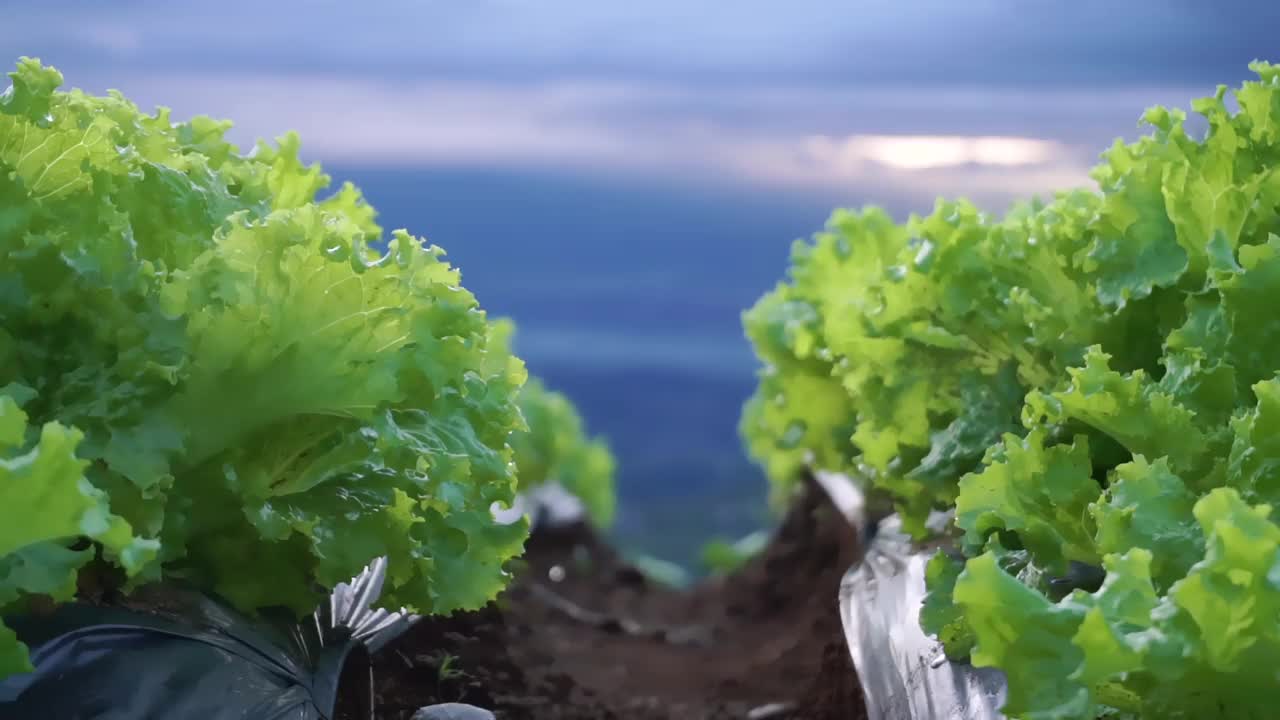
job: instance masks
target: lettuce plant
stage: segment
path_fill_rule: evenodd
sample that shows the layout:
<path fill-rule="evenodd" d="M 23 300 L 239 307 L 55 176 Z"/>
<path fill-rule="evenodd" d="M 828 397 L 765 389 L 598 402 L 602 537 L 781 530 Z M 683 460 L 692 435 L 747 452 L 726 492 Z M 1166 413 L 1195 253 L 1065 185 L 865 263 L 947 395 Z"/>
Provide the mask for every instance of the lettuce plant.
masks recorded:
<path fill-rule="evenodd" d="M 384 603 L 433 614 L 480 606 L 504 585 L 504 562 L 521 550 L 527 526 L 495 524 L 490 507 L 514 500 L 515 478 L 508 437 L 521 424 L 516 398 L 526 373 L 519 359 L 490 349 L 491 323 L 438 249 L 400 230 L 385 236 L 372 209 L 351 184 L 321 198 L 330 180 L 318 167 L 302 164 L 295 135 L 243 154 L 223 138 L 230 124 L 201 117 L 178 124 L 164 108 L 148 115 L 116 92 L 104 97 L 60 89 L 62 76 L 35 60 L 23 59 L 0 101 L 0 606 L 37 594 L 70 597 L 78 569 L 97 556 L 122 568 L 136 582 L 175 578 L 217 592 L 246 609 L 283 605 L 306 612 L 332 585 L 350 578 L 375 556 L 390 560 Z M 24 669 L 27 660 L 10 633 L 0 630 L 0 672 Z"/>
<path fill-rule="evenodd" d="M 928 566 L 930 594 L 920 617 L 954 657 L 1004 669 L 1010 685 L 1005 713 L 1014 718 L 1271 718 L 1280 646 L 1280 527 L 1272 510 L 1280 501 L 1280 324 L 1274 306 L 1280 295 L 1280 67 L 1255 63 L 1258 79 L 1193 103 L 1209 128 L 1200 138 L 1186 131 L 1184 112 L 1154 107 L 1142 118 L 1150 133 L 1133 144 L 1115 143 L 1092 174 L 1098 186 L 1019 206 L 995 218 L 964 202 L 940 201 L 932 214 L 897 225 L 880 211 L 837 212 L 826 232 L 795 249 L 790 277 L 746 315 L 747 330 L 766 366 L 742 423 L 749 447 L 783 489 L 804 464 L 855 473 L 896 501 L 906 527 L 922 537 L 929 510 L 954 509 L 959 558 L 940 554 Z"/>

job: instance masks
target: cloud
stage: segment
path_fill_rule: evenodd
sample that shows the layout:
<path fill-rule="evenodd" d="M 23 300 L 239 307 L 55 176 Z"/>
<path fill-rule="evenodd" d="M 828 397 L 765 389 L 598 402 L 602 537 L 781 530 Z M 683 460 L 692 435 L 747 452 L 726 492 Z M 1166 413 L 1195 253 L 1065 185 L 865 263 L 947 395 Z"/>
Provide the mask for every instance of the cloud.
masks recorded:
<path fill-rule="evenodd" d="M 891 197 L 901 200 L 917 210 L 927 210 L 937 196 L 966 198 L 990 207 L 1002 207 L 1014 199 L 1088 186 L 1093 153 L 1086 149 L 1037 138 L 851 136 L 844 138 L 808 138 L 797 143 L 789 139 L 734 148 L 734 170 L 757 185 L 840 198 L 857 197 L 863 202 L 880 203 Z"/>
<path fill-rule="evenodd" d="M 865 135 L 854 135 L 844 138 L 817 135 L 806 139 L 805 145 L 810 154 L 822 160 L 843 166 L 858 166 L 869 163 L 900 170 L 922 170 L 969 165 L 1019 166 L 1044 164 L 1059 153 L 1055 142 L 1033 138 L 970 136 Z"/>
<path fill-rule="evenodd" d="M 740 0 L 731 10 L 708 0 L 657 0 L 623 5 L 573 0 L 552 5 L 506 0 L 437 3 L 397 0 L 361 5 L 330 0 L 193 4 L 178 12 L 153 0 L 102 4 L 71 0 L 7 13 L 0 47 L 40 56 L 65 70 L 71 83 L 96 92 L 116 87 L 144 105 L 171 105 L 179 117 L 200 113 L 235 119 L 239 144 L 297 129 L 309 157 L 336 164 L 543 168 L 626 173 L 876 199 L 893 191 L 922 202 L 935 194 L 972 196 L 1001 204 L 1016 195 L 1087 183 L 1087 169 L 1116 135 L 1134 136 L 1139 113 L 1150 104 L 1183 105 L 1244 74 L 1246 61 L 1272 48 L 1268 19 L 1280 20 L 1280 3 L 1250 10 L 1232 1 L 1208 6 L 1188 0 L 1059 3 L 998 1 L 798 0 L 785 8 L 768 0 Z"/>
<path fill-rule="evenodd" d="M 177 12 L 169 2 L 38 3 L 6 11 L 2 46 L 12 52 L 45 54 L 51 62 L 89 67 L 105 60 L 133 70 L 160 65 L 182 71 L 224 70 L 367 75 L 405 79 L 440 77 L 524 81 L 554 79 L 625 79 L 712 85 L 816 85 L 828 88 L 961 85 L 1028 88 L 1200 84 L 1232 81 L 1244 75 L 1247 61 L 1275 53 L 1273 28 L 1280 26 L 1280 4 L 1239 0 L 1157 0 L 1052 2 L 1048 0 L 795 0 L 784 5 L 770 0 L 739 0 L 730 6 L 714 0 L 648 0 L 643 3 L 606 3 L 590 0 L 537 3 L 526 0 L 471 0 L 451 3 L 393 0 L 365 4 L 324 0 L 231 0 L 186 4 Z M 125 54 L 113 43 L 82 41 L 102 27 L 127 28 L 142 51 Z"/>
<path fill-rule="evenodd" d="M 925 202 L 934 195 L 964 195 L 1001 203 L 1012 197 L 1083 184 L 1097 155 L 1116 135 L 1134 127 L 1145 106 L 1177 97 L 1184 106 L 1199 93 L 1190 90 L 1152 89 L 1125 92 L 946 90 L 881 89 L 835 94 L 818 89 L 764 87 L 697 90 L 680 85 L 590 82 L 484 83 L 449 81 L 408 83 L 340 76 L 153 73 L 107 79 L 92 75 L 68 83 L 97 93 L 114 86 L 144 107 L 171 106 L 179 118 L 205 113 L 235 120 L 232 138 L 244 149 L 257 139 L 297 129 L 309 158 L 346 166 L 452 166 L 621 172 L 724 185 L 746 183 L 761 188 L 823 193 L 832 196 L 903 194 Z"/>

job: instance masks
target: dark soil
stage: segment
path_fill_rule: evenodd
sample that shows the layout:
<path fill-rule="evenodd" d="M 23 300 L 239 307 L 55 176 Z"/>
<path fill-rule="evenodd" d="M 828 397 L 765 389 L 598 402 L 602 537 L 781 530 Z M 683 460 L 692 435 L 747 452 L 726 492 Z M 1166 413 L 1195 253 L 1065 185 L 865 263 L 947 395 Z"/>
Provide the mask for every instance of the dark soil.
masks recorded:
<path fill-rule="evenodd" d="M 837 594 L 840 578 L 857 557 L 857 536 L 812 483 L 785 518 L 766 550 L 736 573 L 681 592 L 651 583 L 585 525 L 535 532 L 514 583 L 496 602 L 479 611 L 425 620 L 373 659 L 379 720 L 407 720 L 418 707 L 438 702 L 466 702 L 494 710 L 501 720 L 682 720 L 768 718 L 783 720 L 863 720 L 866 714 L 839 620 Z"/>

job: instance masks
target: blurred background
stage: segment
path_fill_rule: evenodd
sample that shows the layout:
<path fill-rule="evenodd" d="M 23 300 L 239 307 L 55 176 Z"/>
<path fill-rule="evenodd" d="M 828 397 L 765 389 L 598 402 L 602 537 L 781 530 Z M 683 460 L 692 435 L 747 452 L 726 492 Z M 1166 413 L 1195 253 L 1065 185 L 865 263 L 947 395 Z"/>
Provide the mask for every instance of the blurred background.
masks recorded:
<path fill-rule="evenodd" d="M 445 248 L 484 307 L 518 322 L 517 349 L 537 375 L 575 399 L 593 433 L 607 435 L 620 465 L 618 538 L 625 546 L 687 565 L 711 536 L 739 536 L 768 523 L 765 480 L 741 450 L 735 426 L 757 369 L 738 316 L 784 275 L 790 243 L 820 229 L 835 206 L 881 205 L 900 218 L 931 209 L 935 196 L 965 196 L 996 212 L 1015 199 L 1088 183 L 1088 170 L 1116 137 L 1135 138 L 1142 109 L 1156 103 L 1188 108 L 1192 99 L 1247 78 L 1251 59 L 1280 60 L 1280 2 L 1039 0 L 822 0 L 703 2 L 695 0 L 597 1 L 229 0 L 209 3 L 12 1 L 0 4 L 0 50 L 6 64 L 31 55 L 64 71 L 68 85 L 96 93 L 117 88 L 146 109 L 165 104 L 181 119 L 200 114 L 232 119 L 241 148 L 293 129 L 302 135 L 304 158 L 363 188 L 387 229 L 403 227 Z"/>

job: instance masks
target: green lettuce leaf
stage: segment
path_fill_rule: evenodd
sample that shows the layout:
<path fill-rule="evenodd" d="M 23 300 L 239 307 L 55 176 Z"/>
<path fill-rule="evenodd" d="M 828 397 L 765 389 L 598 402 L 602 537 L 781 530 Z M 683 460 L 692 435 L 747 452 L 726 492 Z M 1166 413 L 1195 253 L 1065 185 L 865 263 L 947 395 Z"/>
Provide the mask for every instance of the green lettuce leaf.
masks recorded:
<path fill-rule="evenodd" d="M 84 470 L 88 463 L 75 455 L 81 434 L 54 422 L 37 429 L 28 426 L 28 418 L 11 394 L 0 394 L 0 609 L 26 594 L 41 594 L 63 601 L 73 596 L 78 569 L 94 557 L 93 549 L 72 550 L 69 546 L 83 536 L 99 543 L 105 555 L 116 559 L 129 574 L 135 574 L 156 554 L 157 542 L 136 538 L 128 522 L 110 513 L 107 496 L 87 481 Z M 13 633 L 0 623 L 0 676 L 32 670 L 25 649 Z"/>
<path fill-rule="evenodd" d="M 1070 560 L 1093 563 L 1099 559 L 1091 527 L 1085 523 L 1088 506 L 1098 498 L 1102 490 L 1092 477 L 1088 441 L 1084 436 L 1077 437 L 1072 445 L 1046 446 L 1044 432 L 1037 429 L 1023 439 L 1011 434 L 1006 436 L 1004 446 L 993 453 L 993 459 L 982 471 L 968 475 L 960 481 L 960 492 L 956 502 L 956 525 L 965 532 L 965 547 L 972 549 L 983 548 L 992 532 L 1014 532 L 1040 567 L 1064 573 Z"/>
<path fill-rule="evenodd" d="M 493 338 L 493 326 L 439 249 L 401 230 L 384 235 L 373 210 L 350 184 L 322 198 L 330 178 L 301 159 L 298 137 L 291 134 L 246 154 L 224 140 L 230 123 L 203 118 L 176 123 L 165 108 L 147 115 L 117 92 L 104 97 L 60 89 L 62 75 L 34 60 L 22 60 L 0 102 L 0 370 L 0 384 L 38 427 L 61 427 L 74 434 L 79 496 L 93 500 L 100 526 L 80 523 L 74 533 L 56 504 L 28 519 L 53 538 L 96 538 L 106 560 L 122 565 L 140 582 L 178 577 L 225 595 L 246 609 L 278 604 L 309 612 L 332 584 L 348 579 L 377 555 L 388 555 L 390 570 L 384 601 L 428 613 L 480 606 L 509 579 L 503 564 L 521 551 L 526 524 L 496 525 L 490 507 L 511 503 L 517 486 L 508 438 L 522 423 L 516 397 L 526 378 L 525 367 Z M 31 571 L 42 561 L 59 573 L 71 563 L 51 552 L 4 558 Z"/>

